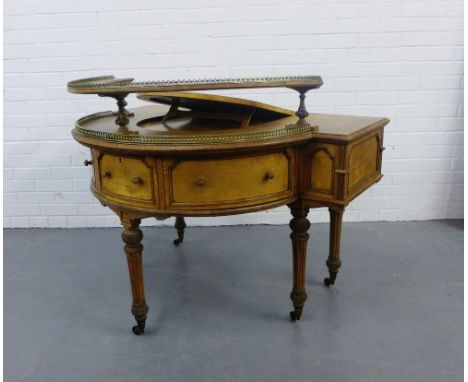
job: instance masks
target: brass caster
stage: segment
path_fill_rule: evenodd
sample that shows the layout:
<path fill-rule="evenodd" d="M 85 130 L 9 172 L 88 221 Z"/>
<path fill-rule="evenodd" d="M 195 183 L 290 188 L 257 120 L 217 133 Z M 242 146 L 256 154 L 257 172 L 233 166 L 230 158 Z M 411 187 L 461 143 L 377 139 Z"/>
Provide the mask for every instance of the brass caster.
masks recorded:
<path fill-rule="evenodd" d="M 295 310 L 290 312 L 290 317 L 291 321 L 295 322 L 296 320 L 300 320 L 302 314 L 302 310 Z"/>
<path fill-rule="evenodd" d="M 138 321 L 136 325 L 132 327 L 132 332 L 136 335 L 140 335 L 144 334 L 145 326 L 145 322 L 143 321 Z"/>
<path fill-rule="evenodd" d="M 335 283 L 337 277 L 337 273 L 339 272 L 329 272 L 329 277 L 325 278 L 324 281 L 325 286 L 329 287 L 335 284 Z"/>

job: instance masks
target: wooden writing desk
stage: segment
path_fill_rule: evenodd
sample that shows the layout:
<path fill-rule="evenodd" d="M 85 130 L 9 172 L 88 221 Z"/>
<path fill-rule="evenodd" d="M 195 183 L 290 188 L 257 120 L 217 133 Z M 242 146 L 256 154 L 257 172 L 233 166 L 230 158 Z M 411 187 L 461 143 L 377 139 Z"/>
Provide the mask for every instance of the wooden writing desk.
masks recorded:
<path fill-rule="evenodd" d="M 119 79 L 109 76 L 69 82 L 68 88 L 72 93 L 93 94 L 116 98 L 119 112 L 101 112 L 77 120 L 73 135 L 76 140 L 91 149 L 92 160 L 84 162 L 93 165 L 94 175 L 91 181 L 91 192 L 118 215 L 124 228 L 122 235 L 128 263 L 132 294 L 132 312 L 138 324 L 132 328 L 135 334 L 143 334 L 148 310 L 145 299 L 142 264 L 143 238 L 139 225 L 142 218 L 153 217 L 160 219 L 175 216 L 178 238 L 173 242 L 177 245 L 183 242 L 186 216 L 214 216 L 247 213 L 287 205 L 293 217 L 290 223 L 293 259 L 293 287 L 290 295 L 294 308 L 290 314 L 291 320 L 299 320 L 307 297 L 305 281 L 306 250 L 310 224 L 306 216 L 310 208 L 328 207 L 330 212 L 330 246 L 328 260 L 329 276 L 324 281 L 327 286 L 334 285 L 341 262 L 339 253 L 341 224 L 345 205 L 381 178 L 381 162 L 383 147 L 383 128 L 390 121 L 385 118 L 346 116 L 307 113 L 304 100 L 306 91 L 322 86 L 321 77 L 305 77 L 161 82 L 135 82 L 131 79 Z M 248 88 L 257 87 L 286 87 L 299 91 L 301 103 L 297 112 L 246 100 L 184 91 L 190 90 Z M 155 105 L 127 111 L 125 97 L 130 93 L 138 93 L 138 97 Z"/>

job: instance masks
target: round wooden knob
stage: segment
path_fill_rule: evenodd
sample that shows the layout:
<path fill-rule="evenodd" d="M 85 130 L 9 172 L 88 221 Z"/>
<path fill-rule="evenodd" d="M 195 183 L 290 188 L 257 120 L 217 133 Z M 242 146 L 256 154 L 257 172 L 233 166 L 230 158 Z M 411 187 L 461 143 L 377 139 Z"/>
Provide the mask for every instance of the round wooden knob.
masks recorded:
<path fill-rule="evenodd" d="M 88 166 L 93 164 L 93 161 L 91 160 L 85 160 L 84 163 L 85 166 Z"/>
<path fill-rule="evenodd" d="M 110 179 L 111 175 L 111 172 L 109 170 L 105 170 L 103 174 L 103 177 L 109 177 Z"/>
<path fill-rule="evenodd" d="M 142 184 L 143 182 L 143 180 L 139 177 L 133 177 L 132 179 L 132 183 L 135 184 Z"/>
<path fill-rule="evenodd" d="M 265 174 L 264 178 L 265 180 L 269 180 L 274 179 L 275 176 L 273 172 L 271 171 L 267 171 Z"/>
<path fill-rule="evenodd" d="M 206 182 L 205 181 L 204 179 L 200 178 L 198 179 L 197 179 L 195 183 L 196 185 L 196 186 L 200 187 L 204 186 Z"/>

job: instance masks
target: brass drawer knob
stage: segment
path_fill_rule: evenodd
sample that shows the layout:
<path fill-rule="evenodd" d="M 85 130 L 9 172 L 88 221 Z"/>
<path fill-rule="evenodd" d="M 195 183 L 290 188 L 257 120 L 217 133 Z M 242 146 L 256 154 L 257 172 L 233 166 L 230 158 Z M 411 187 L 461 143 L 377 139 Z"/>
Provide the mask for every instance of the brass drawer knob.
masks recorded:
<path fill-rule="evenodd" d="M 85 160 L 84 163 L 85 166 L 88 166 L 93 164 L 93 161 L 91 160 Z"/>
<path fill-rule="evenodd" d="M 267 171 L 265 174 L 264 179 L 266 180 L 270 180 L 274 179 L 275 176 L 273 172 L 271 171 Z"/>
<path fill-rule="evenodd" d="M 139 177 L 133 177 L 132 179 L 132 183 L 138 185 L 138 184 L 142 184 L 143 182 L 143 180 Z"/>
<path fill-rule="evenodd" d="M 105 170 L 103 174 L 103 177 L 106 177 L 111 178 L 111 172 L 109 170 Z"/>
<path fill-rule="evenodd" d="M 197 179 L 195 183 L 196 185 L 196 186 L 200 187 L 204 186 L 206 182 L 205 181 L 204 179 L 200 178 L 198 179 Z"/>

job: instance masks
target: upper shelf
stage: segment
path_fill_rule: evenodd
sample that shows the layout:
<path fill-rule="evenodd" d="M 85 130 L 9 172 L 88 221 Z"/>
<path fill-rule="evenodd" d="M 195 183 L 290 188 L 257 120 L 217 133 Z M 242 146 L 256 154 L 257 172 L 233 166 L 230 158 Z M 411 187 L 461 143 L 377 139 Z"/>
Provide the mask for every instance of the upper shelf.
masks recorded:
<path fill-rule="evenodd" d="M 247 78 L 223 79 L 180 80 L 170 81 L 144 81 L 137 82 L 130 78 L 119 79 L 112 76 L 102 76 L 98 77 L 86 78 L 68 82 L 68 91 L 72 93 L 83 94 L 94 94 L 107 95 L 121 93 L 162 92 L 169 91 L 217 90 L 222 89 L 272 88 L 280 87 L 291 88 L 299 91 L 302 90 L 306 91 L 312 89 L 319 88 L 323 83 L 321 76 L 297 76 L 275 77 Z"/>

